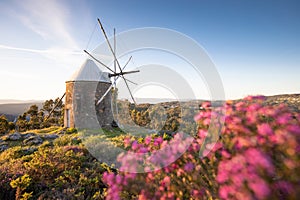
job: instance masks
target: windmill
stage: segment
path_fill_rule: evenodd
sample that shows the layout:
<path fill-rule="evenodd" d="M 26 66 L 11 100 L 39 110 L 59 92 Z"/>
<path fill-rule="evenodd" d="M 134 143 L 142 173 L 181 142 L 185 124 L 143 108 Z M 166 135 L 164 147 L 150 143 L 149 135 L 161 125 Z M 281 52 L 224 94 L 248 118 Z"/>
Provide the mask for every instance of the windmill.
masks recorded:
<path fill-rule="evenodd" d="M 65 127 L 76 127 L 74 119 L 77 111 L 78 114 L 83 109 L 96 109 L 96 113 L 100 127 L 106 127 L 117 126 L 113 118 L 111 100 L 111 92 L 114 87 L 116 88 L 116 83 L 119 78 L 122 78 L 128 90 L 133 103 L 136 104 L 136 102 L 131 91 L 128 83 L 137 84 L 124 77 L 124 75 L 140 72 L 139 70 L 129 71 L 124 71 L 132 58 L 131 56 L 123 67 L 121 65 L 116 56 L 116 45 L 115 28 L 114 31 L 114 42 L 113 47 L 109 40 L 101 22 L 98 18 L 98 23 L 107 43 L 109 50 L 112 54 L 114 62 L 114 68 L 112 69 L 85 49 L 84 51 L 90 58 L 85 61 L 85 62 L 78 71 L 70 80 L 66 82 L 66 90 L 65 113 Z M 95 63 L 98 63 L 110 72 L 103 72 L 97 67 Z M 82 123 L 94 123 L 93 119 L 82 119 Z M 88 107 L 85 105 L 81 105 L 81 103 L 84 99 L 90 102 Z M 90 99 L 96 99 L 93 106 Z M 91 127 L 94 125 L 90 124 L 87 126 Z"/>
<path fill-rule="evenodd" d="M 114 70 L 111 69 L 105 64 L 96 58 L 90 53 L 86 50 L 83 51 L 87 54 L 94 60 L 103 66 L 111 72 L 113 72 L 109 74 L 109 78 L 114 77 L 114 84 L 112 84 L 110 88 L 107 89 L 107 90 L 102 97 L 98 100 L 97 104 L 101 103 L 101 102 L 103 99 L 112 88 L 115 84 L 118 78 L 121 77 L 124 81 L 131 97 L 134 103 L 136 104 L 135 100 L 129 87 L 128 82 L 135 84 L 135 83 L 125 78 L 124 75 L 128 74 L 135 73 L 139 72 L 139 70 L 131 71 L 123 71 L 126 67 L 130 61 L 132 57 L 130 57 L 126 64 L 125 64 L 123 68 L 121 66 L 116 56 L 116 45 L 115 32 L 115 28 L 114 31 L 114 50 L 109 40 L 102 24 L 99 18 L 97 20 L 108 45 L 109 49 L 111 52 L 113 56 L 114 60 Z M 120 72 L 118 73 L 117 74 L 116 67 L 117 65 Z"/>

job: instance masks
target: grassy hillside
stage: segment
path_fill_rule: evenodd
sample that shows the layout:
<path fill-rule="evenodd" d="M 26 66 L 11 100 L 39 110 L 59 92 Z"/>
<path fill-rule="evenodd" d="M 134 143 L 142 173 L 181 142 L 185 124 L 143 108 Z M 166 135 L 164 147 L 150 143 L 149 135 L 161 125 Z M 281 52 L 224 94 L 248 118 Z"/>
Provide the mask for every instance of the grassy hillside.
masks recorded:
<path fill-rule="evenodd" d="M 202 103 L 201 108 L 195 117 L 197 130 L 191 141 L 180 133 L 170 135 L 153 133 L 140 136 L 125 133 L 119 129 L 105 130 L 100 134 L 99 129 L 92 132 L 79 132 L 75 129 L 52 126 L 44 129 L 26 131 L 21 133 L 13 132 L 0 135 L 0 199 L 113 199 L 242 199 L 296 199 L 300 194 L 299 184 L 300 178 L 300 114 L 299 109 L 300 95 L 282 95 L 270 97 L 248 97 L 242 100 L 232 101 L 227 101 L 225 106 L 226 110 L 224 127 L 215 135 L 208 132 L 212 116 L 216 116 L 218 112 L 211 109 L 209 102 Z M 112 154 L 113 146 L 126 150 L 118 159 L 121 168 L 116 169 L 103 162 L 102 158 Z M 176 116 L 176 102 L 161 104 L 169 109 L 169 114 Z M 134 168 L 147 173 L 134 173 L 122 172 L 120 169 Z M 136 107 L 137 112 L 142 112 L 148 109 L 147 104 L 142 107 Z M 174 159 L 174 155 L 181 155 L 167 166 L 163 164 L 169 160 Z M 211 152 L 204 157 L 200 157 L 200 152 Z M 165 148 L 165 154 L 153 153 Z M 188 149 L 183 149 L 183 145 L 191 143 Z M 217 136 L 218 140 L 215 144 L 210 142 Z M 218 128 L 218 121 L 214 121 L 213 127 Z M 95 151 L 90 152 L 91 145 Z M 147 117 L 139 119 L 145 121 Z M 88 137 L 83 140 L 82 136 Z M 146 156 L 157 155 L 153 157 Z"/>

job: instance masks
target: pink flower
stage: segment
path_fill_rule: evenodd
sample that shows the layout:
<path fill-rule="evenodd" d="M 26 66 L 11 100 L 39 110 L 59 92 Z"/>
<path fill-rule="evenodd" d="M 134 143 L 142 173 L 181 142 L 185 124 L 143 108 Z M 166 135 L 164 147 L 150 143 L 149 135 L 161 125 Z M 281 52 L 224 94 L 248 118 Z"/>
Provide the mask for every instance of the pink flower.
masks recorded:
<path fill-rule="evenodd" d="M 249 101 L 255 100 L 259 100 L 262 101 L 266 99 L 266 97 L 262 95 L 258 95 L 256 96 L 248 96 L 244 98 L 244 100 Z"/>
<path fill-rule="evenodd" d="M 124 139 L 124 146 L 126 147 L 130 146 L 131 142 L 130 143 L 130 139 L 131 138 L 127 137 L 125 138 Z"/>
<path fill-rule="evenodd" d="M 300 126 L 298 125 L 289 125 L 287 128 L 288 131 L 294 133 L 298 134 L 299 136 L 300 132 Z"/>
<path fill-rule="evenodd" d="M 251 124 L 255 123 L 257 119 L 256 120 L 257 116 L 257 113 L 255 112 L 247 112 L 246 115 L 247 122 Z"/>
<path fill-rule="evenodd" d="M 116 175 L 116 182 L 117 184 L 121 184 L 122 183 L 122 179 L 123 179 L 121 175 L 117 174 L 119 175 Z"/>
<path fill-rule="evenodd" d="M 249 113 L 250 112 L 257 112 L 260 107 L 261 109 L 261 105 L 256 103 L 254 104 L 249 105 L 247 109 Z"/>
<path fill-rule="evenodd" d="M 286 113 L 282 115 L 281 114 L 278 118 L 277 116 L 276 123 L 281 124 L 285 124 L 289 121 L 291 120 L 291 114 L 290 113 Z"/>
<path fill-rule="evenodd" d="M 281 192 L 286 195 L 287 194 L 288 194 L 292 193 L 294 189 L 292 184 L 286 181 L 277 181 L 279 182 L 275 183 L 275 189 L 280 191 Z"/>
<path fill-rule="evenodd" d="M 202 108 L 210 108 L 211 106 L 211 102 L 205 101 L 207 102 L 203 102 L 201 105 Z"/>
<path fill-rule="evenodd" d="M 221 154 L 224 158 L 229 158 L 232 156 L 227 152 L 229 151 L 223 150 L 222 149 Z"/>
<path fill-rule="evenodd" d="M 258 200 L 259 199 L 265 199 L 267 198 L 271 191 L 269 187 L 264 180 L 260 179 L 258 179 L 253 182 L 249 182 L 248 184 L 251 189 L 254 193 Z"/>
<path fill-rule="evenodd" d="M 198 114 L 194 116 L 194 121 L 196 121 L 196 122 L 202 119 L 204 116 L 204 114 L 203 116 L 204 112 L 199 112 Z"/>
<path fill-rule="evenodd" d="M 190 172 L 194 169 L 194 164 L 191 162 L 187 162 L 189 163 L 185 164 L 184 169 L 185 171 Z"/>
<path fill-rule="evenodd" d="M 168 187 L 170 185 L 171 181 L 169 176 L 165 176 L 163 180 L 162 181 L 162 185 L 166 187 Z"/>
<path fill-rule="evenodd" d="M 148 148 L 144 147 L 142 147 L 139 149 L 139 153 L 147 153 L 148 152 Z"/>
<path fill-rule="evenodd" d="M 154 141 L 159 145 L 163 142 L 163 138 L 161 137 L 157 137 L 159 138 L 155 138 Z"/>
<path fill-rule="evenodd" d="M 273 131 L 271 127 L 268 123 L 262 123 L 264 124 L 257 125 L 257 129 L 259 134 L 264 136 L 268 135 L 272 135 L 273 133 Z"/>
<path fill-rule="evenodd" d="M 205 118 L 207 119 L 204 119 L 202 123 L 205 125 L 209 125 L 211 121 L 211 119 L 209 118 Z"/>
<path fill-rule="evenodd" d="M 237 102 L 239 103 L 235 104 L 235 109 L 238 111 L 244 111 L 242 112 L 246 111 L 247 108 L 245 102 Z"/>
<path fill-rule="evenodd" d="M 220 169 L 220 166 L 219 168 L 216 180 L 217 180 L 218 183 L 223 183 L 228 180 L 228 174 L 224 169 Z"/>
<path fill-rule="evenodd" d="M 271 175 L 274 171 L 274 167 L 272 163 L 270 162 L 270 158 L 268 156 L 257 149 L 255 148 L 251 148 L 245 151 L 245 157 L 247 160 L 247 162 L 254 166 L 258 166 L 262 167 L 268 171 Z"/>
<path fill-rule="evenodd" d="M 199 114 L 197 114 L 194 118 L 194 119 L 196 122 L 203 119 L 205 120 L 206 119 L 210 119 L 212 114 L 211 113 L 210 111 L 200 111 Z"/>
<path fill-rule="evenodd" d="M 201 138 L 205 138 L 207 136 L 208 132 L 205 130 L 200 129 L 198 133 L 198 136 Z"/>
<path fill-rule="evenodd" d="M 103 174 L 103 178 L 104 182 L 105 182 L 109 185 L 112 185 L 114 182 L 114 174 L 112 173 L 104 172 Z"/>
<path fill-rule="evenodd" d="M 235 175 L 231 176 L 231 180 L 235 186 L 236 185 L 238 187 L 240 187 L 242 185 L 245 178 L 246 177 L 242 174 L 233 174 Z"/>
<path fill-rule="evenodd" d="M 194 197 L 198 197 L 198 198 L 202 196 L 203 195 L 203 191 L 201 190 L 192 190 L 192 196 Z"/>
<path fill-rule="evenodd" d="M 131 146 L 132 150 L 137 150 L 139 147 L 139 145 L 137 141 L 136 140 L 132 142 Z"/>
<path fill-rule="evenodd" d="M 230 194 L 231 194 L 235 193 L 234 189 L 230 186 L 225 185 L 221 187 L 220 186 L 219 193 L 220 197 L 223 199 L 228 199 Z"/>
<path fill-rule="evenodd" d="M 151 143 L 152 137 L 151 136 L 147 136 L 145 139 L 145 144 L 147 145 Z"/>

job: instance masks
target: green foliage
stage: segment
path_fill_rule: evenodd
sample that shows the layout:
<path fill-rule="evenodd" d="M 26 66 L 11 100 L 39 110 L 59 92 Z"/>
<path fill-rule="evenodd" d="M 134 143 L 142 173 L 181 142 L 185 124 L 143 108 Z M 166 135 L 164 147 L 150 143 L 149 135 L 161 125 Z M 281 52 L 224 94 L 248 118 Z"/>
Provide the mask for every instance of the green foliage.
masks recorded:
<path fill-rule="evenodd" d="M 31 179 L 28 174 L 27 174 L 23 175 L 23 176 L 11 181 L 10 184 L 12 188 L 19 188 L 23 191 L 24 190 L 30 185 L 31 181 Z"/>
<path fill-rule="evenodd" d="M 25 192 L 20 199 L 21 200 L 27 200 L 31 198 L 32 197 L 32 193 L 34 192 L 26 193 L 28 192 Z"/>
<path fill-rule="evenodd" d="M 31 105 L 29 109 L 28 109 L 26 113 L 30 118 L 29 123 L 28 121 L 29 129 L 36 129 L 40 128 L 40 125 L 43 119 L 38 115 L 39 110 L 37 105 Z"/>
<path fill-rule="evenodd" d="M 40 148 L 50 147 L 54 145 L 48 141 L 46 141 L 42 143 L 39 147 Z"/>
<path fill-rule="evenodd" d="M 20 158 L 25 155 L 23 151 L 23 148 L 20 146 L 15 146 L 17 147 L 13 147 L 8 149 L 0 154 L 0 164 L 10 160 L 11 159 L 15 159 Z"/>
<path fill-rule="evenodd" d="M 47 128 L 53 126 L 62 126 L 64 121 L 64 104 L 59 100 L 61 99 L 57 98 L 54 100 L 50 99 L 45 101 L 42 108 L 40 110 L 37 105 L 31 105 L 29 109 L 17 118 L 16 126 L 17 127 L 19 131 L 23 132 L 29 130 Z M 48 116 L 53 109 L 52 113 L 50 117 Z M 11 127 L 10 130 L 14 130 L 14 127 Z M 54 106 L 56 106 L 54 110 Z"/>
<path fill-rule="evenodd" d="M 27 130 L 29 129 L 29 125 L 26 119 L 26 113 L 23 114 L 19 116 L 18 116 L 17 120 L 16 125 L 18 129 L 18 130 L 22 132 Z"/>
<path fill-rule="evenodd" d="M 66 130 L 66 134 L 70 134 L 77 133 L 77 129 L 75 128 L 69 128 Z"/>
<path fill-rule="evenodd" d="M 10 193 L 11 190 L 5 186 L 11 177 L 14 177 L 10 184 L 11 188 L 16 188 L 15 198 L 18 199 L 54 199 L 105 199 L 102 193 L 105 186 L 101 181 L 102 173 L 108 170 L 111 171 L 110 167 L 105 164 L 101 164 L 90 155 L 85 148 L 75 145 L 67 145 L 65 146 L 45 146 L 38 148 L 38 150 L 29 156 L 25 156 L 9 154 L 2 152 L 1 155 L 6 154 L 5 159 L 3 157 L 0 167 L 0 188 L 1 190 L 0 199 L 7 197 Z M 10 200 L 14 197 L 10 196 Z"/>
<path fill-rule="evenodd" d="M 16 192 L 15 197 L 16 195 L 16 200 L 26 200 L 32 197 L 32 192 L 30 193 L 25 192 L 23 195 L 21 193 L 30 185 L 31 181 L 31 179 L 28 174 L 24 174 L 23 176 L 11 181 L 10 184 L 12 188 L 16 188 Z"/>
<path fill-rule="evenodd" d="M 163 140 L 171 140 L 173 138 L 170 136 L 166 133 L 164 133 L 163 136 Z"/>
<path fill-rule="evenodd" d="M 73 135 L 64 135 L 54 140 L 53 143 L 56 146 L 60 146 L 73 145 L 77 145 L 81 143 L 81 141 L 79 137 L 75 134 L 71 134 Z"/>
<path fill-rule="evenodd" d="M 8 125 L 8 129 L 11 131 L 15 129 L 16 127 L 14 123 L 13 122 L 9 122 Z"/>
<path fill-rule="evenodd" d="M 64 129 L 63 127 L 56 126 L 52 126 L 50 127 L 44 128 L 42 129 L 30 130 L 30 132 L 37 133 L 37 134 L 42 133 L 46 133 L 50 134 L 54 133 L 58 133 Z"/>
<path fill-rule="evenodd" d="M 60 98 L 56 98 L 55 100 L 49 99 L 51 100 L 46 100 L 43 105 L 43 108 L 41 109 L 47 117 L 49 116 L 51 111 L 52 111 L 52 113 L 50 117 L 46 120 L 43 122 L 43 126 L 46 127 L 57 125 L 55 126 L 63 125 L 64 103 L 63 105 L 63 102 L 58 100 L 60 100 Z"/>
<path fill-rule="evenodd" d="M 9 124 L 7 118 L 3 115 L 1 116 L 0 117 L 0 134 L 2 134 L 6 133 L 9 129 Z"/>
<path fill-rule="evenodd" d="M 136 125 L 144 127 L 148 129 L 162 130 L 175 133 L 179 130 L 195 135 L 197 131 L 197 127 L 194 121 L 194 117 L 199 110 L 199 102 L 170 102 L 155 104 L 156 105 L 148 104 L 141 104 L 137 105 L 131 104 L 125 101 L 119 101 L 117 105 L 118 105 L 118 117 L 119 123 L 124 124 Z"/>

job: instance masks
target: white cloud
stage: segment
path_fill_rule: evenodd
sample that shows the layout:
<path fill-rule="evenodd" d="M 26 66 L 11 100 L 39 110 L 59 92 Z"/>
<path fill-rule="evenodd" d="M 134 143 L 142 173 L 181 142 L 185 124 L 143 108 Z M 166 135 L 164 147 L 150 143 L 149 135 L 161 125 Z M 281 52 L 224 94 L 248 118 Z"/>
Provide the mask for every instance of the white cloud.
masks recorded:
<path fill-rule="evenodd" d="M 22 48 L 4 45 L 0 45 L 0 49 L 4 49 L 16 51 L 26 52 L 39 54 L 43 56 L 48 59 L 53 60 L 56 62 L 65 66 L 68 68 L 76 66 L 79 66 L 82 61 L 85 57 L 85 55 L 83 51 L 79 51 L 65 48 L 61 47 L 54 47 L 43 50 L 26 48 Z"/>
<path fill-rule="evenodd" d="M 53 60 L 57 62 L 58 63 L 63 64 L 68 68 L 74 68 L 74 66 L 80 66 L 80 65 L 86 57 L 86 54 L 82 51 L 74 50 L 61 47 L 56 47 L 50 48 L 43 50 L 38 49 L 22 48 L 11 46 L 5 45 L 1 45 L 0 43 L 0 49 L 3 49 L 15 51 L 26 52 L 39 54 L 51 60 Z M 111 61 L 113 56 L 103 55 L 98 54 L 94 56 L 103 62 L 107 64 L 107 61 Z"/>
<path fill-rule="evenodd" d="M 46 40 L 50 40 L 52 42 L 57 45 L 63 46 L 74 49 L 80 49 L 76 41 L 70 33 L 70 12 L 71 12 L 67 6 L 63 4 L 63 1 L 51 0 L 52 1 L 38 0 L 29 0 L 25 1 L 17 1 L 21 11 L 17 13 L 17 18 L 22 21 L 22 23 L 33 31 L 38 34 Z"/>
<path fill-rule="evenodd" d="M 36 35 L 28 39 L 34 43 L 39 44 L 40 39 L 44 40 L 43 44 L 47 46 L 42 49 L 34 49 L 26 47 L 16 47 L 13 43 L 4 45 L 0 44 L 0 48 L 15 51 L 19 51 L 39 54 L 50 60 L 55 61 L 60 66 L 64 66 L 67 68 L 73 68 L 80 65 L 86 57 L 81 48 L 77 39 L 75 39 L 75 34 L 72 34 L 72 23 L 71 18 L 72 14 L 71 5 L 64 1 L 52 0 L 48 1 L 44 0 L 26 0 L 22 1 L 14 1 L 9 4 L 4 4 L 1 10 L 20 21 L 23 25 L 34 33 L 41 37 L 37 39 Z"/>

